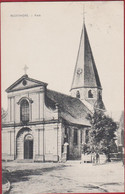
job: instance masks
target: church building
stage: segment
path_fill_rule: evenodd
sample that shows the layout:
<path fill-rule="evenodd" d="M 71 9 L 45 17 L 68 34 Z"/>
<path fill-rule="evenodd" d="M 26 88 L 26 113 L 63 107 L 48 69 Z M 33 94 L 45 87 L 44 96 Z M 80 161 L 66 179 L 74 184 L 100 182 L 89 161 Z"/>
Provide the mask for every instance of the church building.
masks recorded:
<path fill-rule="evenodd" d="M 29 77 L 26 73 L 6 89 L 8 100 L 8 111 L 3 115 L 2 122 L 2 160 L 14 160 L 21 161 L 23 160 L 42 161 L 40 162 L 51 161 L 59 162 L 71 159 L 80 159 L 82 151 L 82 144 L 86 142 L 86 137 L 91 126 L 87 117 L 88 114 L 93 114 L 95 109 L 99 109 L 104 110 L 105 108 L 102 99 L 102 88 L 98 73 L 90 45 L 85 25 L 84 23 L 83 25 L 77 59 L 70 91 L 71 95 L 64 94 L 51 90 L 47 88 L 48 84 Z"/>

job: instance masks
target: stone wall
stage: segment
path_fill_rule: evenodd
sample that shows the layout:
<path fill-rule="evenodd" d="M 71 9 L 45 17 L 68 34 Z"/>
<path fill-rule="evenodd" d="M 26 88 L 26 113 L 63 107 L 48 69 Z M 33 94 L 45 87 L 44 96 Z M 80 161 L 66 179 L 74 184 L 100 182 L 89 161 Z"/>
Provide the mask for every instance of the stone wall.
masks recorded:
<path fill-rule="evenodd" d="M 5 160 L 13 160 L 15 159 L 20 160 L 24 159 L 24 137 L 29 134 L 31 134 L 33 137 L 33 160 L 36 161 L 57 161 L 61 160 L 61 124 L 55 123 L 57 124 L 48 124 L 32 126 L 28 126 L 11 128 L 4 128 L 4 130 L 2 130 L 2 159 Z"/>

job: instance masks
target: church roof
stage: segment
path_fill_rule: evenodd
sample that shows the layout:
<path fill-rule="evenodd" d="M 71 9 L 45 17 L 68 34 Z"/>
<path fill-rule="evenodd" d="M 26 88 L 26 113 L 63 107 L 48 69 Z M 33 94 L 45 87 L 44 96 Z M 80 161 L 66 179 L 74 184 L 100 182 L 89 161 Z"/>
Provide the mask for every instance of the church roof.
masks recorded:
<path fill-rule="evenodd" d="M 47 86 L 47 83 L 39 81 L 35 79 L 33 79 L 27 76 L 29 75 L 26 74 L 24 75 L 15 82 L 10 86 L 6 89 L 6 92 L 9 92 L 7 93 L 15 91 L 22 90 L 34 87 L 41 86 Z"/>
<path fill-rule="evenodd" d="M 46 105 L 50 107 L 50 108 L 54 108 L 54 104 L 58 104 L 59 108 L 60 117 L 69 122 L 70 123 L 82 125 L 86 126 L 90 126 L 90 124 L 88 120 L 86 118 L 89 112 L 91 114 L 90 110 L 78 99 L 61 93 L 52 90 L 48 90 L 47 88 L 46 93 Z"/>
<path fill-rule="evenodd" d="M 101 89 L 101 84 L 98 73 L 94 59 L 91 48 L 87 32 L 85 24 L 83 24 L 82 32 L 81 35 L 79 48 L 77 58 L 75 69 L 73 77 L 73 81 L 72 83 L 71 90 L 75 88 L 86 87 L 96 87 Z"/>

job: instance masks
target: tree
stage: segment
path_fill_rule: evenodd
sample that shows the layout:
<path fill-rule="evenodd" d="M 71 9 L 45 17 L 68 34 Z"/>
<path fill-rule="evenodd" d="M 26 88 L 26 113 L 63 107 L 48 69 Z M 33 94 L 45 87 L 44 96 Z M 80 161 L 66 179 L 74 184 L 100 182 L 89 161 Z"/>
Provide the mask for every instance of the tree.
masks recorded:
<path fill-rule="evenodd" d="M 89 114 L 87 118 L 90 122 L 91 124 L 91 128 L 89 132 L 89 140 L 87 144 L 91 152 L 98 152 L 105 153 L 107 157 L 108 161 L 110 161 L 110 153 L 115 152 L 116 152 L 117 147 L 115 143 L 115 137 L 116 137 L 115 133 L 117 129 L 117 125 L 113 120 L 113 119 L 108 116 L 105 115 L 104 112 L 100 111 L 95 111 L 93 115 L 91 115 Z"/>
<path fill-rule="evenodd" d="M 3 123 L 6 119 L 7 113 L 2 107 L 1 112 L 1 116 Z"/>
<path fill-rule="evenodd" d="M 6 113 L 6 112 L 3 107 L 1 110 L 1 115 L 3 118 Z"/>

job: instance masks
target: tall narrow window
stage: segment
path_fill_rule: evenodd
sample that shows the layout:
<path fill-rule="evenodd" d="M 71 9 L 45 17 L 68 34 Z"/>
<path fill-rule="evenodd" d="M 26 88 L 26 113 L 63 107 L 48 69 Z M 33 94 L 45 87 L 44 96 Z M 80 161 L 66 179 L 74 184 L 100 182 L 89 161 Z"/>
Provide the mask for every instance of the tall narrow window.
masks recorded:
<path fill-rule="evenodd" d="M 77 129 L 74 129 L 74 144 L 77 145 L 78 145 L 78 133 Z"/>
<path fill-rule="evenodd" d="M 24 99 L 25 100 L 22 100 L 20 107 L 20 118 L 22 122 L 28 122 L 29 120 L 29 105 L 28 101 Z"/>

